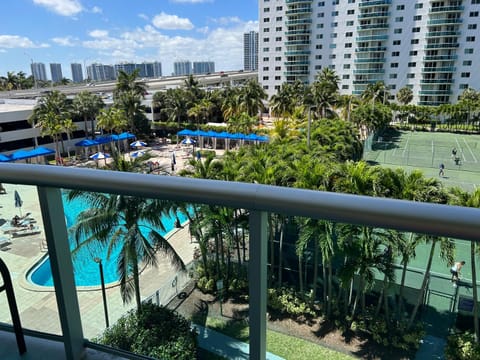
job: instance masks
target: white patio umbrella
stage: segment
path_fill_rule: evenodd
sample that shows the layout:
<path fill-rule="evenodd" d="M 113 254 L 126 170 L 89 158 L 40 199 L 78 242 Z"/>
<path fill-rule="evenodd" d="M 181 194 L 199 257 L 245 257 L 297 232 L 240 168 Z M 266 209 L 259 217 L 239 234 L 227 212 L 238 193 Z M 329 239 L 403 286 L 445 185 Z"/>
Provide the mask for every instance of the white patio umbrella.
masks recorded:
<path fill-rule="evenodd" d="M 98 152 L 90 156 L 90 159 L 97 160 L 99 160 L 108 158 L 112 157 L 107 153 L 102 152 Z"/>
<path fill-rule="evenodd" d="M 133 158 L 135 158 L 143 156 L 145 153 L 145 151 L 135 151 L 133 152 L 129 155 Z"/>
<path fill-rule="evenodd" d="M 181 141 L 182 144 L 191 145 L 195 144 L 197 142 L 193 139 L 191 138 L 187 138 Z"/>

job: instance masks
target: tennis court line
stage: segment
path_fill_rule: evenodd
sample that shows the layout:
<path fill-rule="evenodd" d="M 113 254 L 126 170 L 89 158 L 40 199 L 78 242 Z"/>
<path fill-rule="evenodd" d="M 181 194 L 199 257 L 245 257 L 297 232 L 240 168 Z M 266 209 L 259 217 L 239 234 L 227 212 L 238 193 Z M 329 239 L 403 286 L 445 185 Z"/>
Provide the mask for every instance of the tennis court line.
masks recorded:
<path fill-rule="evenodd" d="M 466 146 L 470 152 L 473 158 L 475 163 L 478 163 L 478 161 L 469 145 L 468 144 L 464 138 L 463 140 Z"/>
<path fill-rule="evenodd" d="M 409 141 L 411 136 L 411 132 L 407 138 L 407 141 L 406 141 L 404 149 L 402 153 L 402 156 L 404 159 L 405 155 L 406 150 L 407 152 Z"/>
<path fill-rule="evenodd" d="M 455 140 L 460 151 L 462 155 L 464 163 L 465 161 L 466 163 L 466 158 L 464 154 L 463 149 L 460 144 L 457 137 L 455 137 Z"/>

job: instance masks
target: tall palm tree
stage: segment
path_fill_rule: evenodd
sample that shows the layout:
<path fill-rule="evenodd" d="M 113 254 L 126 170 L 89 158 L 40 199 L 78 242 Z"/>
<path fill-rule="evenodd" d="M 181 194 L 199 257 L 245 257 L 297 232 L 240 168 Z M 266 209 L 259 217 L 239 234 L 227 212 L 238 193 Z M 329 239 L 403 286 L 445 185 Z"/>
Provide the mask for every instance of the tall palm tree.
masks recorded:
<path fill-rule="evenodd" d="M 73 108 L 75 113 L 83 118 L 84 122 L 85 137 L 88 138 L 88 127 L 87 122 L 90 118 L 91 124 L 91 134 L 92 140 L 95 136 L 95 132 L 94 123 L 96 115 L 98 115 L 99 112 L 105 105 L 101 97 L 88 91 L 83 91 L 76 95 L 73 101 Z"/>
<path fill-rule="evenodd" d="M 172 264 L 177 268 L 185 268 L 181 258 L 167 240 L 160 234 L 158 229 L 165 230 L 161 219 L 162 215 L 168 214 L 171 204 L 162 200 L 154 200 L 121 195 L 111 195 L 78 191 L 70 191 L 67 196 L 68 200 L 83 198 L 91 207 L 78 215 L 74 231 L 77 246 L 87 246 L 98 241 L 107 245 L 109 257 L 115 248 L 120 248 L 120 253 L 117 262 L 117 272 L 119 276 L 121 295 L 124 303 L 128 303 L 135 297 L 138 310 L 141 310 L 141 301 L 139 272 L 139 264 L 143 263 L 148 266 L 157 266 L 156 253 L 161 252 L 170 258 Z"/>
<path fill-rule="evenodd" d="M 265 91 L 259 83 L 255 80 L 250 80 L 240 89 L 239 96 L 239 103 L 241 111 L 245 111 L 247 113 L 251 116 L 257 116 L 264 108 L 263 100 L 267 99 L 267 95 Z"/>

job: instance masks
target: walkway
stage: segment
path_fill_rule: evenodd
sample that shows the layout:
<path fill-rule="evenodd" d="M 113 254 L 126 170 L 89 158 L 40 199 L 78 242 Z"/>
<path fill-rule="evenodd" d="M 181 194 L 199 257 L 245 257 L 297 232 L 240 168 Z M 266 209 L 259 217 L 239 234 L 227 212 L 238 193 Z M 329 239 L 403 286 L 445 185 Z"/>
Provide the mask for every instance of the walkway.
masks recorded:
<path fill-rule="evenodd" d="M 249 345 L 245 343 L 232 338 L 215 331 L 196 324 L 192 324 L 192 328 L 195 328 L 198 334 L 198 346 L 210 352 L 230 360 L 249 360 Z M 284 360 L 283 358 L 267 352 L 266 357 L 267 360 Z"/>

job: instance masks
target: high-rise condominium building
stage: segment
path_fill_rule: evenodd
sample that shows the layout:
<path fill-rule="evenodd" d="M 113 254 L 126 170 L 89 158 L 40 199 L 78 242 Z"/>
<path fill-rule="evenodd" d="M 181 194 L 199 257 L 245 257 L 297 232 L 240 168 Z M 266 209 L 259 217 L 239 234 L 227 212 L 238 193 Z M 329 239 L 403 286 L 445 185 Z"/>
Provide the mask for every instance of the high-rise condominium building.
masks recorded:
<path fill-rule="evenodd" d="M 192 74 L 192 65 L 190 61 L 178 61 L 174 62 L 174 75 L 177 76 L 189 75 Z"/>
<path fill-rule="evenodd" d="M 193 62 L 193 74 L 204 74 L 211 73 L 215 72 L 215 66 L 214 62 L 208 61 L 204 61 L 206 62 Z"/>
<path fill-rule="evenodd" d="M 340 91 L 345 94 L 361 94 L 369 84 L 381 81 L 390 89 L 391 96 L 404 87 L 412 88 L 416 104 L 431 105 L 457 101 L 459 95 L 468 87 L 479 89 L 480 76 L 480 47 L 480 0 L 327 0 L 323 1 L 301 0 L 259 0 L 260 45 L 259 52 L 259 80 L 270 96 L 285 82 L 292 83 L 298 80 L 307 83 L 312 82 L 319 71 L 326 67 L 333 69 L 340 78 Z"/>
<path fill-rule="evenodd" d="M 61 64 L 59 63 L 50 63 L 50 65 L 51 79 L 53 83 L 57 83 L 61 81 L 63 77 L 62 73 Z"/>
<path fill-rule="evenodd" d="M 31 66 L 32 75 L 35 81 L 47 81 L 46 68 L 44 63 L 32 63 Z"/>
<path fill-rule="evenodd" d="M 83 74 L 82 65 L 79 63 L 72 63 L 71 65 L 72 79 L 74 83 L 78 83 L 83 82 Z"/>
<path fill-rule="evenodd" d="M 139 69 L 139 77 L 144 78 L 149 78 L 158 77 L 162 76 L 161 66 L 161 62 L 145 62 L 140 64 L 130 63 L 123 63 L 114 65 L 115 70 L 115 74 L 117 77 L 120 70 L 127 72 L 125 73 L 131 74 L 134 70 Z"/>
<path fill-rule="evenodd" d="M 244 34 L 244 70 L 249 71 L 254 71 L 258 70 L 258 32 L 252 31 Z"/>
<path fill-rule="evenodd" d="M 96 63 L 88 66 L 87 67 L 87 73 L 88 79 L 89 79 L 93 81 L 106 81 L 115 80 L 115 74 L 114 67 L 111 65 L 105 65 Z"/>

